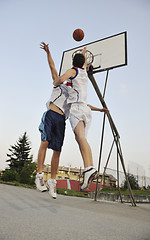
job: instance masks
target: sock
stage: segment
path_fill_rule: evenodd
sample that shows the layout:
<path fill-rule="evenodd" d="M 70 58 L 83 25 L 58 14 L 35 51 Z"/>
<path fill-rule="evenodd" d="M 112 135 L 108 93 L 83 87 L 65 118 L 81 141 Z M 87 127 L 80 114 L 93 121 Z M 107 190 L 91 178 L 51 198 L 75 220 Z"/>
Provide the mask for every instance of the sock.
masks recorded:
<path fill-rule="evenodd" d="M 91 168 L 95 168 L 92 166 L 90 166 L 84 169 L 84 171 L 86 171 L 90 169 Z"/>
<path fill-rule="evenodd" d="M 56 179 L 54 179 L 50 178 L 49 180 L 54 183 L 56 183 Z"/>
<path fill-rule="evenodd" d="M 43 172 L 39 173 L 37 173 L 37 176 L 41 177 L 42 175 L 43 177 Z"/>

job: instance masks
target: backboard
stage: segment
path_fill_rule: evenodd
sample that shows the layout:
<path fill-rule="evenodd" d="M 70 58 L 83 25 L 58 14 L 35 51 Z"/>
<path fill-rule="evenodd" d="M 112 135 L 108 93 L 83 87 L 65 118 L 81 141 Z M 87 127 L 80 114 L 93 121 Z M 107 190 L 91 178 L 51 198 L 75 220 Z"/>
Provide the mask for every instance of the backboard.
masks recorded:
<path fill-rule="evenodd" d="M 93 69 L 93 73 L 95 73 L 111 69 L 122 66 L 127 65 L 127 32 L 123 32 L 100 40 L 83 45 L 75 48 L 64 51 L 62 57 L 60 69 L 59 74 L 60 75 L 64 74 L 68 69 L 72 67 L 72 55 L 77 51 L 83 49 L 84 46 L 86 46 L 88 51 L 92 53 L 93 57 L 92 62 Z"/>

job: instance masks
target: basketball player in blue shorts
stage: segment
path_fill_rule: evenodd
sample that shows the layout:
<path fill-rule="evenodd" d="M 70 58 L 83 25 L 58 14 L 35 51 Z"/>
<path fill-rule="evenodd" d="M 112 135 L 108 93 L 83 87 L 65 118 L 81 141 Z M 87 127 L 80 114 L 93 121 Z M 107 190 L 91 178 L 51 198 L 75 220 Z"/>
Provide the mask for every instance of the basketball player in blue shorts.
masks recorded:
<path fill-rule="evenodd" d="M 39 129 L 41 133 L 41 142 L 40 147 L 38 153 L 38 166 L 36 178 L 35 180 L 36 188 L 41 191 L 45 191 L 49 188 L 49 193 L 52 198 L 56 198 L 57 197 L 56 190 L 56 176 L 59 164 L 59 161 L 61 150 L 63 143 L 65 131 L 65 122 L 68 110 L 68 106 L 66 100 L 66 95 L 64 91 L 62 91 L 62 84 L 61 86 L 53 87 L 52 93 L 50 98 L 46 105 L 48 110 L 44 113 L 40 124 Z M 45 159 L 47 148 L 53 149 L 53 153 L 51 161 L 51 178 L 47 181 L 47 189 L 46 187 L 44 183 L 44 179 L 43 166 Z M 47 53 L 47 57 L 53 81 L 58 78 L 58 74 L 51 56 L 48 45 L 43 42 L 41 44 L 41 48 Z"/>
<path fill-rule="evenodd" d="M 68 96 L 67 103 L 71 105 L 70 110 L 69 119 L 73 130 L 75 135 L 76 140 L 79 146 L 80 151 L 83 159 L 84 167 L 83 178 L 83 182 L 81 188 L 83 190 L 87 188 L 92 181 L 98 174 L 96 169 L 94 168 L 93 163 L 92 152 L 86 138 L 88 128 L 90 124 L 91 120 L 91 110 L 101 111 L 106 113 L 109 111 L 104 108 L 102 109 L 93 107 L 87 104 L 87 91 L 88 77 L 86 69 L 87 64 L 85 55 L 86 51 L 86 46 L 83 50 L 83 54 L 78 53 L 74 56 L 73 61 L 73 68 L 66 71 L 63 75 L 59 77 L 54 81 L 54 85 L 57 86 L 67 80 L 66 84 L 69 97 Z"/>

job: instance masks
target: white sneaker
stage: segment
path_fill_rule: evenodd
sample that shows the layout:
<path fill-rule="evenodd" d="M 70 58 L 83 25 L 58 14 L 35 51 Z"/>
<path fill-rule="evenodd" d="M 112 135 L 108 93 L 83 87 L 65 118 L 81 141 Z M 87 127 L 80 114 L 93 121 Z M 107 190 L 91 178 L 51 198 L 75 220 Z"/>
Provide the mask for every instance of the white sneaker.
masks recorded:
<path fill-rule="evenodd" d="M 49 191 L 50 196 L 55 199 L 56 199 L 57 195 L 56 190 L 56 185 L 57 181 L 54 179 L 49 179 L 47 182 L 47 187 Z"/>
<path fill-rule="evenodd" d="M 93 180 L 96 179 L 97 175 L 98 177 L 98 173 L 96 169 L 95 168 L 91 168 L 83 172 L 83 182 L 81 186 L 81 190 L 84 190 L 89 187 Z"/>
<path fill-rule="evenodd" d="M 44 173 L 37 173 L 36 176 L 35 182 L 37 190 L 38 190 L 42 192 L 48 191 L 47 190 L 47 189 L 45 185 L 44 184 L 44 180 L 43 176 L 44 178 Z"/>

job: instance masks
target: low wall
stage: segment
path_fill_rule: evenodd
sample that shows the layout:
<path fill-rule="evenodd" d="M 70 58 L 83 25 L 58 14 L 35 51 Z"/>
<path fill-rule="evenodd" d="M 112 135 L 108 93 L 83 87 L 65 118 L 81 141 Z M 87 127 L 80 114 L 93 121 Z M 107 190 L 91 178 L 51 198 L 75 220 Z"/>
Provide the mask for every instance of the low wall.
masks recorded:
<path fill-rule="evenodd" d="M 112 201 L 120 201 L 120 197 L 119 194 L 109 193 L 102 193 L 98 192 L 97 195 L 97 199 L 101 200 Z M 134 195 L 135 202 L 138 203 L 150 203 L 150 195 Z M 125 194 L 121 194 L 123 202 L 131 203 L 130 195 Z M 90 194 L 89 192 L 89 196 L 93 198 L 95 197 L 95 193 L 91 192 Z"/>

